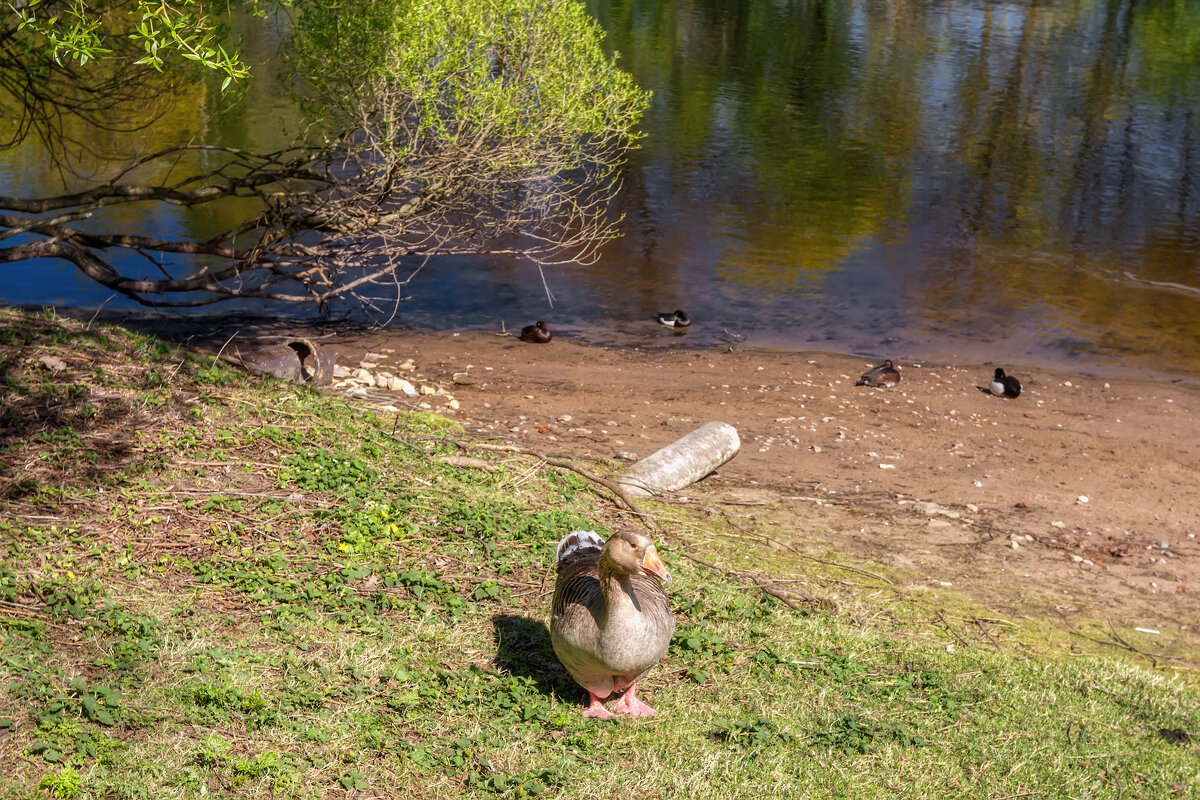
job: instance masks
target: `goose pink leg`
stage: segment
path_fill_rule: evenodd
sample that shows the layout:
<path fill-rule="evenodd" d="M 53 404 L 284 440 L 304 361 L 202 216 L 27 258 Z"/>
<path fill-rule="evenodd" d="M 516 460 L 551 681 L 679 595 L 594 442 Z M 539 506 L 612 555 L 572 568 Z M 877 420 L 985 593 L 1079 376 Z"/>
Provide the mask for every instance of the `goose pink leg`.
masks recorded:
<path fill-rule="evenodd" d="M 589 705 L 583 712 L 583 717 L 600 718 L 604 719 L 613 718 L 614 714 L 605 709 L 601 702 L 601 698 L 589 690 Z"/>
<path fill-rule="evenodd" d="M 636 697 L 636 691 L 637 685 L 636 682 L 629 685 L 625 691 L 614 705 L 614 709 L 631 716 L 640 717 L 652 716 L 656 715 L 656 711 Z"/>

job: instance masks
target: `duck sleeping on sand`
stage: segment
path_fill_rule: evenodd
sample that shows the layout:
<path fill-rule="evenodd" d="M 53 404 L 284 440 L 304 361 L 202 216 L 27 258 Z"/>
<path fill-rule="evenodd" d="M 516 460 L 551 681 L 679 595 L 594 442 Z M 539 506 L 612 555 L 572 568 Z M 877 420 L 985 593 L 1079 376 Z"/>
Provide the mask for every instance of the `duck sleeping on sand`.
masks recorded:
<path fill-rule="evenodd" d="M 637 683 L 665 654 L 676 624 L 660 581 L 672 580 L 651 539 L 635 531 L 624 530 L 614 534 L 607 542 L 593 531 L 575 531 L 563 538 L 556 547 L 556 580 L 550 628 L 553 650 L 571 675 L 589 693 L 589 704 L 583 716 L 606 718 L 614 716 L 601 702 L 613 693 L 622 693 L 613 710 L 633 716 L 652 716 L 656 711 L 636 697 Z"/>
<path fill-rule="evenodd" d="M 552 335 L 545 322 L 539 320 L 533 325 L 525 326 L 522 330 L 519 336 L 520 340 L 532 343 L 547 343 L 551 341 Z"/>
<path fill-rule="evenodd" d="M 1003 369 L 998 367 L 995 371 L 994 376 L 988 387 L 991 393 L 997 396 L 1002 396 L 1010 398 L 1015 398 L 1020 395 L 1022 388 L 1021 382 L 1015 376 L 1007 375 Z"/>
<path fill-rule="evenodd" d="M 891 360 L 886 360 L 881 364 L 862 374 L 856 385 L 861 385 L 885 388 L 889 388 L 898 384 L 901 378 L 900 373 Z"/>

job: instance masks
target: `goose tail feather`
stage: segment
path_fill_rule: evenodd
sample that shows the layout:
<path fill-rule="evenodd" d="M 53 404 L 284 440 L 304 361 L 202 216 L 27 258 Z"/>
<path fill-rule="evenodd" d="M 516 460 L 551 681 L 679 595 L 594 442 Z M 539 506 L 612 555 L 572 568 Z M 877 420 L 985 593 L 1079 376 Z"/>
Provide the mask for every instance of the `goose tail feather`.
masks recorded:
<path fill-rule="evenodd" d="M 604 540 L 597 532 L 589 530 L 575 530 L 563 537 L 559 542 L 556 549 L 556 563 L 560 563 L 565 559 L 578 552 L 594 549 L 598 551 L 603 548 Z"/>

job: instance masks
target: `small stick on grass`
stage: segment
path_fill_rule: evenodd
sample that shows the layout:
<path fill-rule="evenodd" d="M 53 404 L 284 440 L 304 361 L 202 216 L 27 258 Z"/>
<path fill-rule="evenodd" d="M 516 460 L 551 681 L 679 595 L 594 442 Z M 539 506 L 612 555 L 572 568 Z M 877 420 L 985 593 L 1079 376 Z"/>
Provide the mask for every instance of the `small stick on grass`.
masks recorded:
<path fill-rule="evenodd" d="M 799 610 L 798 606 L 786 597 L 779 593 L 771 590 L 769 587 L 760 584 L 758 587 L 763 593 L 783 603 L 792 610 Z"/>
<path fill-rule="evenodd" d="M 1116 636 L 1116 641 L 1100 639 L 1082 633 L 1072 629 L 1069 633 L 1098 644 L 1125 649 L 1143 656 L 1151 660 L 1153 666 L 1158 667 L 1158 659 L 1178 660 L 1183 661 L 1183 657 L 1166 654 L 1149 652 L 1137 648 L 1131 645 L 1119 636 Z"/>
<path fill-rule="evenodd" d="M 983 621 L 971 614 L 971 618 L 984 634 L 992 645 L 1000 652 L 1001 647 L 984 625 Z"/>
<path fill-rule="evenodd" d="M 855 572 L 871 577 L 890 585 L 894 585 L 894 581 L 872 571 L 862 568 L 838 562 L 821 559 L 801 552 L 789 543 L 776 539 L 765 534 L 751 534 L 757 536 L 767 541 L 776 543 L 802 558 L 828 566 Z"/>
<path fill-rule="evenodd" d="M 537 458 L 551 466 L 572 471 L 591 481 L 608 489 L 619 498 L 626 507 L 636 515 L 648 521 L 653 518 L 643 510 L 614 482 L 566 460 L 550 457 L 539 451 L 522 448 L 511 445 L 495 445 L 486 443 L 464 442 L 457 440 L 449 440 L 454 444 L 463 449 L 469 449 L 474 448 L 507 452 L 513 452 Z"/>
<path fill-rule="evenodd" d="M 935 611 L 938 618 L 944 626 L 947 631 L 964 647 L 970 647 L 970 643 L 968 642 L 959 635 L 945 618 L 940 611 Z"/>
<path fill-rule="evenodd" d="M 686 553 L 679 553 L 687 559 L 706 567 L 728 578 L 730 574 L 718 567 L 708 562 Z"/>

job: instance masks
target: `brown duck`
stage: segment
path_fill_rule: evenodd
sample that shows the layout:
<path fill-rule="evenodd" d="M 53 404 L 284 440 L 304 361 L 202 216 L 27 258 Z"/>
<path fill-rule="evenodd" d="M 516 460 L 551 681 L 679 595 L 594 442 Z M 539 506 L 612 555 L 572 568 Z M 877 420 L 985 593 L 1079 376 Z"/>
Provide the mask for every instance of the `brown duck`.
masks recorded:
<path fill-rule="evenodd" d="M 556 553 L 557 573 L 550 628 L 553 650 L 574 679 L 589 692 L 589 706 L 582 714 L 587 717 L 612 718 L 601 701 L 614 693 L 623 693 L 613 706 L 616 711 L 635 716 L 651 716 L 657 712 L 636 697 L 637 681 L 664 656 L 676 624 L 660 581 L 672 580 L 651 539 L 637 532 L 624 529 L 606 541 L 593 531 L 574 531 L 559 542 Z"/>
<path fill-rule="evenodd" d="M 863 373 L 855 385 L 889 388 L 898 384 L 901 378 L 900 373 L 891 360 L 885 360 L 883 363 Z"/>

